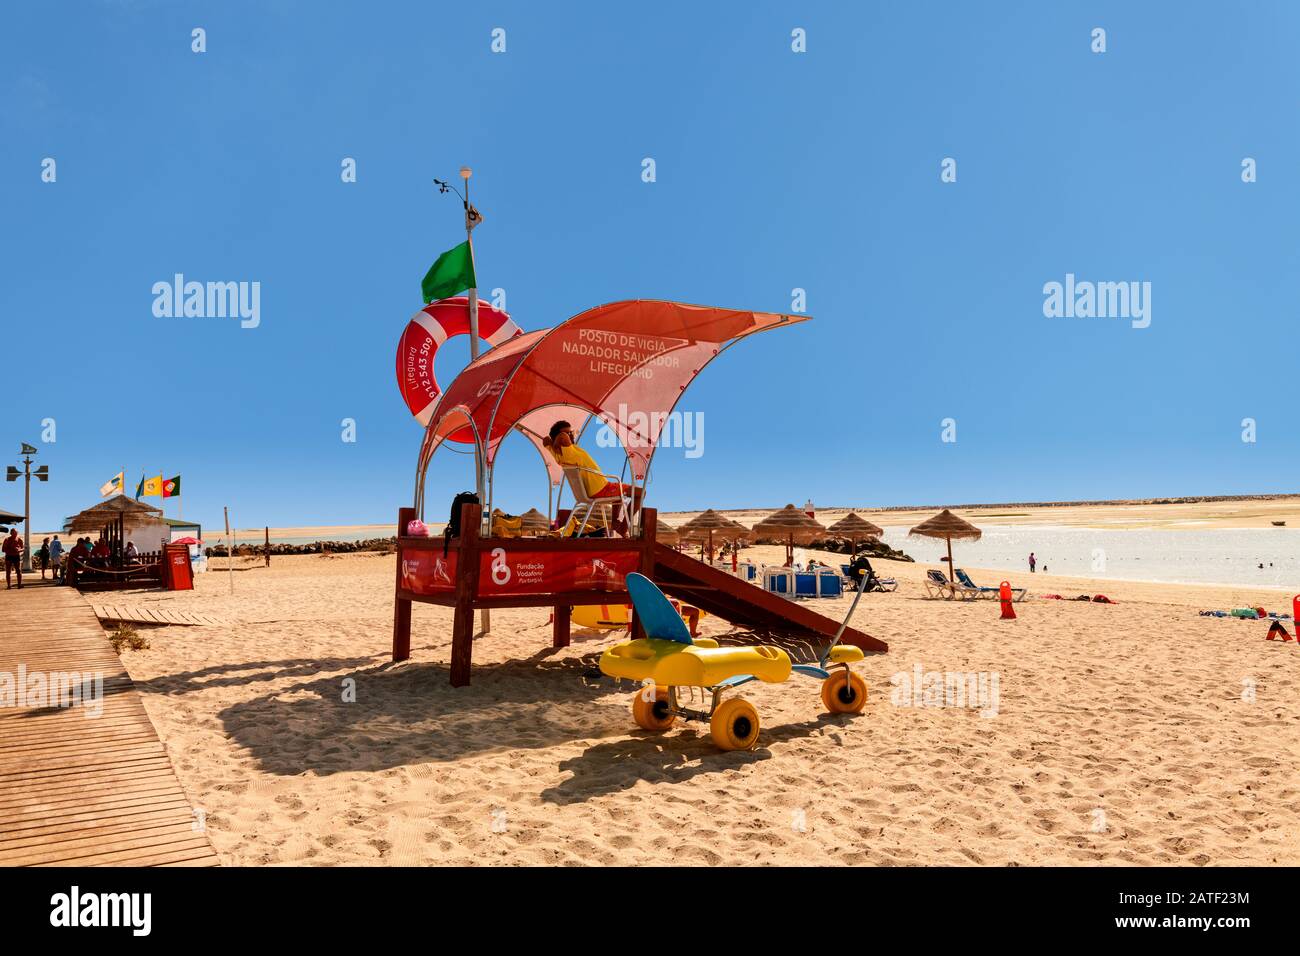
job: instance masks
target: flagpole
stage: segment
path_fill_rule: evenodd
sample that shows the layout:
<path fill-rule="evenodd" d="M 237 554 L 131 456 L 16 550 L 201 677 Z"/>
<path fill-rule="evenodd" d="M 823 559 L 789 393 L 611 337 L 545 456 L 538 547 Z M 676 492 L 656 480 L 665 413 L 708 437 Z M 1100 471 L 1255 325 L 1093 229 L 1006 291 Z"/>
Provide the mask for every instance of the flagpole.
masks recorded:
<path fill-rule="evenodd" d="M 470 179 L 473 173 L 469 166 L 462 166 L 459 172 L 465 187 L 464 203 L 465 219 L 465 226 L 471 264 L 477 283 L 477 275 L 472 238 L 473 221 L 470 200 Z M 479 346 L 478 293 L 476 284 L 468 290 L 471 363 L 479 358 Z M 490 530 L 490 515 L 487 511 L 487 502 L 485 494 L 485 475 L 480 455 L 476 454 L 475 459 L 476 483 L 476 492 Z M 489 609 L 483 608 L 480 613 L 482 634 L 490 632 L 491 621 Z"/>
<path fill-rule="evenodd" d="M 479 357 L 478 294 L 476 286 L 468 290 L 469 305 L 471 362 Z M 465 225 L 471 261 L 472 266 L 474 262 L 472 235 L 472 222 L 470 214 L 470 178 L 473 171 L 467 166 L 460 168 L 460 175 L 464 182 L 465 190 L 464 202 L 465 216 Z"/>

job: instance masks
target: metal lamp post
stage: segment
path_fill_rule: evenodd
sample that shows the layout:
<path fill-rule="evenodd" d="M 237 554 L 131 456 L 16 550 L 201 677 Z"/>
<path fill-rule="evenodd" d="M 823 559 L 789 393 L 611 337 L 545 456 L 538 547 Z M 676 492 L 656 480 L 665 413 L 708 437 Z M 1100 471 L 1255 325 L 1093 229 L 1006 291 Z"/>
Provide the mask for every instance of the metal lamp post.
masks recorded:
<path fill-rule="evenodd" d="M 25 481 L 24 524 L 24 551 L 23 572 L 29 574 L 32 570 L 30 504 L 30 486 L 33 475 L 40 482 L 48 481 L 49 475 L 48 466 L 42 465 L 33 472 L 30 466 L 34 463 L 31 456 L 38 453 L 37 448 L 24 442 L 21 446 L 20 454 L 24 456 L 22 460 L 23 471 L 14 466 L 7 466 L 6 480 L 12 482 L 23 476 Z"/>

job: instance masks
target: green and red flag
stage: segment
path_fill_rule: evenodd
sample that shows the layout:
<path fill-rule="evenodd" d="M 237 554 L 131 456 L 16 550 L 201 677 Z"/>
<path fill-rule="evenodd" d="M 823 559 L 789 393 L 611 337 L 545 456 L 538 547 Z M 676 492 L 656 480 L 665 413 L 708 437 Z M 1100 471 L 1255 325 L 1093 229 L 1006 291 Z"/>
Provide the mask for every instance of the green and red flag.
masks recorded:
<path fill-rule="evenodd" d="M 162 482 L 161 495 L 164 499 L 181 495 L 181 476 L 178 475 Z"/>
<path fill-rule="evenodd" d="M 422 282 L 423 301 L 427 303 L 453 296 L 467 289 L 477 287 L 471 247 L 468 240 L 442 254 L 429 269 Z"/>

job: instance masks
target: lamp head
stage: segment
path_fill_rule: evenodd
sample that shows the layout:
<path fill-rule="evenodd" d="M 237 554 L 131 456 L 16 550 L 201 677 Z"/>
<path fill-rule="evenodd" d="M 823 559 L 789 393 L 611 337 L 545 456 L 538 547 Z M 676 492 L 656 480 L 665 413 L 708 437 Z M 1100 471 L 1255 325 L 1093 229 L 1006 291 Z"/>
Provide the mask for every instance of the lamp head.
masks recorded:
<path fill-rule="evenodd" d="M 468 181 L 472 174 L 471 168 L 467 166 L 462 166 L 459 171 L 460 176 L 463 180 Z"/>

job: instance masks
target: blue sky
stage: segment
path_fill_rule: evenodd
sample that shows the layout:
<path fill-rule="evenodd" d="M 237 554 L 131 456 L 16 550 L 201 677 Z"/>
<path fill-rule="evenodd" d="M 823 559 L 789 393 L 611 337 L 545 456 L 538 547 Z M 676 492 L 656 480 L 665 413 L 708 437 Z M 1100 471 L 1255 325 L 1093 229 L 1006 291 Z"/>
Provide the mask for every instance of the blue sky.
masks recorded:
<path fill-rule="evenodd" d="M 753 338 L 716 361 L 689 390 L 681 407 L 706 416 L 704 456 L 666 448 L 657 457 L 650 501 L 664 509 L 801 503 L 856 506 L 1295 491 L 1300 449 L 1295 439 L 1297 162 L 1300 157 L 1300 4 L 835 3 L 177 3 L 86 0 L 82 3 L 6 5 L 0 37 L 0 164 L 8 398 L 0 415 L 0 448 L 37 443 L 54 479 L 34 489 L 33 522 L 43 528 L 97 500 L 97 487 L 118 470 L 184 475 L 184 514 L 215 525 L 225 504 L 239 526 L 390 521 L 410 498 L 420 433 L 394 386 L 394 350 L 430 262 L 463 237 L 458 204 L 431 184 L 469 163 L 484 224 L 474 233 L 481 287 L 506 289 L 508 310 L 525 329 L 543 328 L 599 303 L 638 296 L 786 312 L 799 286 L 816 321 Z M 151 286 L 180 272 L 192 280 L 261 282 L 261 326 L 247 330 L 229 318 L 155 318 Z M 1072 273 L 1082 280 L 1151 282 L 1151 327 L 1108 318 L 1045 318 L 1043 285 Z M 514 512 L 546 504 L 539 462 L 521 443 L 500 457 L 497 503 Z M 433 518 L 473 479 L 465 457 L 436 457 L 427 492 Z M 445 385 L 469 354 L 465 338 L 441 350 L 437 375 Z M 0 488 L 0 506 L 21 511 L 21 485 Z M 358 182 L 341 182 L 342 158 L 356 158 Z M 192 28 L 207 30 L 207 53 L 191 52 Z M 957 160 L 957 182 L 939 181 L 944 157 Z M 1090 51 L 1092 28 L 1106 29 L 1106 53 Z M 1257 160 L 1258 182 L 1241 182 L 1244 157 Z M 341 441 L 341 419 L 356 419 L 357 442 Z M 655 158 L 657 182 L 641 182 L 642 158 Z M 57 182 L 40 181 L 44 157 L 56 159 Z M 793 28 L 806 29 L 807 53 L 791 51 Z M 40 443 L 44 418 L 56 420 L 57 442 Z M 1245 417 L 1257 420 L 1257 442 L 1240 440 Z M 946 417 L 957 420 L 957 442 L 940 441 Z M 506 52 L 489 49 L 496 27 L 506 30 Z"/>

